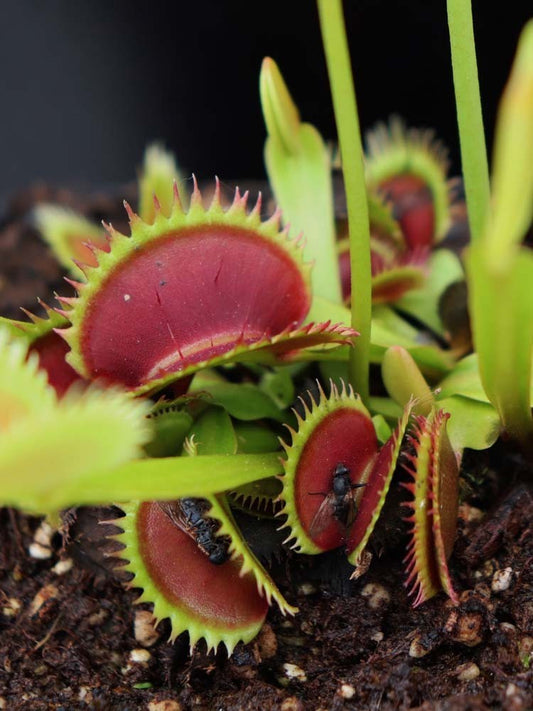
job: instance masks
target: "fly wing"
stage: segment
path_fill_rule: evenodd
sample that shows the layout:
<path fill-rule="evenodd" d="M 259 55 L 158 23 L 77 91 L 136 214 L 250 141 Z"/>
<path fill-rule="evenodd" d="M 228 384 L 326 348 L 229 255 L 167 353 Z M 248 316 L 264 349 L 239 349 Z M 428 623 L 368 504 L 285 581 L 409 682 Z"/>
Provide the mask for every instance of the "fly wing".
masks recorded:
<path fill-rule="evenodd" d="M 180 528 L 184 532 L 194 538 L 194 531 L 186 511 L 182 507 L 180 500 L 174 501 L 161 501 L 157 502 L 160 509 L 166 514 L 173 524 Z"/>
<path fill-rule="evenodd" d="M 332 522 L 334 518 L 335 504 L 335 495 L 332 493 L 325 495 L 324 499 L 317 510 L 311 522 L 309 530 L 309 535 L 313 538 L 321 534 Z"/>
<path fill-rule="evenodd" d="M 352 488 L 345 497 L 343 504 L 345 508 L 345 520 L 343 523 L 346 529 L 349 530 L 355 521 L 356 516 L 357 512 L 356 499 L 355 493 Z"/>

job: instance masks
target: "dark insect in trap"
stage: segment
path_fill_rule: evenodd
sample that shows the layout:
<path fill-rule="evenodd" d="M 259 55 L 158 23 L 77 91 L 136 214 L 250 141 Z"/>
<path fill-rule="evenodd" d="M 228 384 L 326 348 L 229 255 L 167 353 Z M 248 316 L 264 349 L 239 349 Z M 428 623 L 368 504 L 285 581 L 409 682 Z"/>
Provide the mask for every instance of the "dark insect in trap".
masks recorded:
<path fill-rule="evenodd" d="M 311 522 L 310 531 L 311 535 L 318 535 L 329 525 L 332 516 L 348 531 L 355 519 L 357 508 L 357 497 L 354 490 L 365 486 L 364 482 L 353 484 L 350 478 L 350 470 L 342 463 L 338 463 L 333 472 L 330 491 L 326 492 L 310 492 L 310 495 L 322 495 L 324 499 Z"/>
<path fill-rule="evenodd" d="M 224 537 L 217 537 L 216 533 L 219 526 L 216 521 L 208 516 L 209 504 L 204 499 L 188 497 L 168 502 L 158 502 L 159 506 L 174 524 L 190 536 L 212 564 L 221 565 L 229 559 L 229 540 Z"/>

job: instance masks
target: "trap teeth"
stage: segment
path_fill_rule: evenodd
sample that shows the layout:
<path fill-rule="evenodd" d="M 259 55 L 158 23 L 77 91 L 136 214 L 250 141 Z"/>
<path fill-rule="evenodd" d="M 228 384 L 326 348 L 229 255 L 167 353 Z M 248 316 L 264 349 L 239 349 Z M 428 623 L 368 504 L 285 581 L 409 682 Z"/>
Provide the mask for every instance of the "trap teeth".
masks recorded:
<path fill-rule="evenodd" d="M 320 384 L 317 398 L 309 391 L 307 398 L 302 398 L 304 416 L 298 416 L 298 430 L 293 432 L 291 445 L 285 445 L 286 458 L 284 462 L 285 473 L 282 478 L 283 488 L 279 498 L 283 505 L 280 515 L 284 515 L 286 519 L 283 528 L 289 528 L 287 539 L 301 553 L 314 554 L 335 548 L 345 544 L 347 534 L 345 522 L 351 517 L 362 488 L 357 489 L 362 475 L 377 452 L 377 440 L 370 415 L 357 396 L 343 387 L 341 392 L 332 384 L 330 396 L 326 397 Z M 337 497 L 333 491 L 334 474 L 340 462 L 349 471 L 349 483 Z"/>
<path fill-rule="evenodd" d="M 126 570 L 134 575 L 131 586 L 142 590 L 140 601 L 153 603 L 153 615 L 160 620 L 168 617 L 171 625 L 170 640 L 174 641 L 183 632 L 188 632 L 192 647 L 203 638 L 211 650 L 223 643 L 231 652 L 239 641 L 247 642 L 257 635 L 264 621 L 268 608 L 268 600 L 258 592 L 256 578 L 249 571 L 240 576 L 241 566 L 240 560 L 230 560 L 220 565 L 212 565 L 190 536 L 173 523 L 155 502 L 120 505 L 127 515 L 119 521 L 123 532 L 116 537 L 125 547 L 116 554 L 127 561 Z"/>
<path fill-rule="evenodd" d="M 410 539 L 404 561 L 406 568 L 406 586 L 413 597 L 415 607 L 428 599 L 443 589 L 453 601 L 457 601 L 447 563 L 455 539 L 458 499 L 458 465 L 446 432 L 446 422 L 449 415 L 441 410 L 433 409 L 428 417 L 417 416 L 414 426 L 414 432 L 410 441 L 415 453 L 404 468 L 413 480 L 404 487 L 411 493 L 411 500 L 405 503 L 413 513 L 406 519 L 410 527 Z"/>
<path fill-rule="evenodd" d="M 378 190 L 385 194 L 394 206 L 395 215 L 401 226 L 407 245 L 411 248 L 418 246 L 431 246 L 445 235 L 450 219 L 450 201 L 447 181 L 448 163 L 447 150 L 434 136 L 432 131 L 406 128 L 403 122 L 397 117 L 392 117 L 388 125 L 380 124 L 366 135 L 367 150 L 366 159 L 367 185 L 371 191 Z"/>
<path fill-rule="evenodd" d="M 195 181 L 188 212 L 175 200 L 168 216 L 157 210 L 153 223 L 147 224 L 126 205 L 132 235 L 125 237 L 108 225 L 110 251 L 98 252 L 98 264 L 86 270 L 87 282 L 75 300 L 61 302 L 68 310 L 72 328 L 64 334 L 71 348 L 70 363 L 84 378 L 98 377 L 142 394 L 163 387 L 195 370 L 239 356 L 254 348 L 264 351 L 266 359 L 283 358 L 286 352 L 327 343 L 348 342 L 356 334 L 346 327 L 318 324 L 302 326 L 311 304 L 310 265 L 303 263 L 301 245 L 279 229 L 279 215 L 262 223 L 259 216 L 260 204 L 248 212 L 248 194 L 237 193 L 231 206 L 224 212 L 216 196 L 210 209 L 204 207 L 201 194 Z M 202 319 L 197 318 L 201 303 Z"/>

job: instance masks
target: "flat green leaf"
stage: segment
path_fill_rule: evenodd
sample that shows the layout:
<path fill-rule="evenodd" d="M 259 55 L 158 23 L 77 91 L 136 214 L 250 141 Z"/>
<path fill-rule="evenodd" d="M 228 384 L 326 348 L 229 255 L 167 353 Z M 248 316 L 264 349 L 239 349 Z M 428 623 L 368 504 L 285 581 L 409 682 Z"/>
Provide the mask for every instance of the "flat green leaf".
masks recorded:
<path fill-rule="evenodd" d="M 207 395 L 209 402 L 222 407 L 233 417 L 240 420 L 247 421 L 269 418 L 280 422 L 284 421 L 282 413 L 271 397 L 260 387 L 251 383 L 233 383 L 223 380 L 208 380 L 201 378 L 195 379 L 193 385 L 195 393 Z"/>
<path fill-rule="evenodd" d="M 153 427 L 153 435 L 151 441 L 145 446 L 145 450 L 148 455 L 152 457 L 162 457 L 175 456 L 180 452 L 186 436 L 190 429 L 193 423 L 193 418 L 188 412 L 178 407 L 169 405 L 157 408 L 149 414 L 149 419 Z"/>
<path fill-rule="evenodd" d="M 387 349 L 393 346 L 402 346 L 408 351 L 426 378 L 431 381 L 436 382 L 449 372 L 453 366 L 453 359 L 451 355 L 434 344 L 429 344 L 422 334 L 387 307 L 382 306 L 373 311 L 370 358 L 373 363 L 381 363 Z"/>
<path fill-rule="evenodd" d="M 303 232 L 305 239 L 304 256 L 315 262 L 312 276 L 314 292 L 335 302 L 342 301 L 336 245 L 330 160 L 326 147 L 318 131 L 312 125 L 300 122 L 299 114 L 276 64 L 272 59 L 266 58 L 263 63 L 260 80 L 261 101 L 268 134 L 265 146 L 265 164 L 276 199 L 282 208 L 284 223 L 290 223 L 292 233 Z"/>
<path fill-rule="evenodd" d="M 238 451 L 241 453 L 264 453 L 276 451 L 280 447 L 277 435 L 266 427 L 255 423 L 245 422 L 235 422 L 234 427 L 238 445 Z"/>
<path fill-rule="evenodd" d="M 437 399 L 440 400 L 456 395 L 460 395 L 472 399 L 485 402 L 490 402 L 482 384 L 479 369 L 478 355 L 474 353 L 457 362 L 453 369 L 439 384 Z"/>
<path fill-rule="evenodd" d="M 420 343 L 421 334 L 418 329 L 413 326 L 407 321 L 390 306 L 384 304 L 374 305 L 372 312 L 372 326 L 379 332 L 394 334 L 394 337 L 399 338 L 410 344 Z M 395 345 L 402 345 L 400 342 Z"/>
<path fill-rule="evenodd" d="M 318 363 L 319 368 L 322 379 L 326 382 L 330 380 L 341 390 L 344 385 L 349 382 L 348 358 L 346 354 L 343 360 L 338 360 L 322 361 Z"/>
<path fill-rule="evenodd" d="M 291 405 L 295 397 L 295 388 L 288 368 L 278 368 L 270 371 L 266 371 L 261 378 L 259 385 L 262 391 L 266 393 L 279 409 L 285 409 Z"/>
<path fill-rule="evenodd" d="M 451 415 L 447 425 L 447 432 L 453 448 L 456 452 L 461 451 L 465 448 L 477 450 L 487 449 L 498 439 L 500 432 L 500 423 L 498 414 L 491 404 L 456 395 L 439 401 L 438 406 Z"/>
<path fill-rule="evenodd" d="M 210 407 L 198 417 L 189 431 L 188 438 L 193 443 L 197 455 L 211 455 L 218 454 L 231 455 L 237 452 L 238 445 L 236 436 L 230 416 L 224 409 L 217 407 Z"/>
<path fill-rule="evenodd" d="M 372 421 L 375 429 L 377 438 L 380 445 L 384 444 L 388 441 L 392 434 L 392 430 L 385 418 L 381 414 L 377 414 L 372 417 Z"/>
<path fill-rule="evenodd" d="M 377 415 L 381 415 L 389 422 L 395 425 L 403 413 L 403 408 L 390 398 L 373 396 L 369 398 L 369 410 Z"/>

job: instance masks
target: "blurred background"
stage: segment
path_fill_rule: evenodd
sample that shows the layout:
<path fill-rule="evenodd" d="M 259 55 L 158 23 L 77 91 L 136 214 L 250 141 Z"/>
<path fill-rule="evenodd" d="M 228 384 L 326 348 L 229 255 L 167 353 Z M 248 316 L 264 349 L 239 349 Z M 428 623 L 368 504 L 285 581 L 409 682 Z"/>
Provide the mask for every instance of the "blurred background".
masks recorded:
<path fill-rule="evenodd" d="M 158 139 L 174 150 L 184 172 L 195 172 L 201 180 L 217 174 L 225 180 L 264 176 L 262 150 L 265 133 L 258 96 L 258 76 L 262 58 L 268 54 L 277 60 L 305 120 L 315 124 L 326 138 L 334 138 L 335 130 L 315 3 L 311 0 L 198 0 L 194 2 L 151 0 L 93 0 L 89 2 L 66 0 L 2 0 L 0 7 L 0 157 L 0 197 L 40 180 L 57 185 L 103 186 L 133 179 L 147 142 Z M 460 172 L 447 28 L 445 0 L 344 0 L 362 128 L 367 129 L 377 121 L 397 112 L 412 126 L 432 126 L 450 148 L 453 173 Z M 531 0 L 518 0 L 501 3 L 473 0 L 481 86 L 489 146 L 492 138 L 496 105 L 507 76 L 520 29 L 533 12 Z"/>

